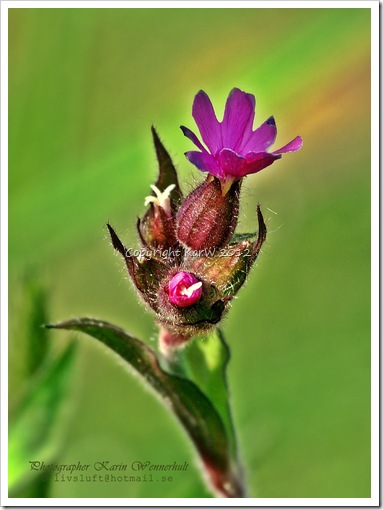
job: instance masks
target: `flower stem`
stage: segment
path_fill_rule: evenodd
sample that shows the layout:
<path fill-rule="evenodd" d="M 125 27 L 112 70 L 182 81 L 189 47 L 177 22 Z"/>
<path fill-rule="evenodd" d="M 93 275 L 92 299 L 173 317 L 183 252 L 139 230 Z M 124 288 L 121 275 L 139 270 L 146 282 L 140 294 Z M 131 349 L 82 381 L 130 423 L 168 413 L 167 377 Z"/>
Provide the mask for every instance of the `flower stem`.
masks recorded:
<path fill-rule="evenodd" d="M 243 478 L 236 466 L 232 466 L 230 470 L 219 470 L 216 466 L 212 466 L 208 461 L 204 460 L 203 466 L 214 493 L 219 497 L 232 498 L 244 498 L 246 493 Z"/>
<path fill-rule="evenodd" d="M 160 351 L 163 356 L 168 359 L 172 358 L 175 350 L 187 342 L 191 338 L 191 334 L 185 335 L 179 334 L 165 328 L 161 325 L 159 335 L 159 345 Z"/>
<path fill-rule="evenodd" d="M 230 458 L 223 458 L 219 460 L 215 457 L 209 455 L 210 451 L 204 451 L 198 448 L 201 460 L 200 467 L 203 476 L 209 488 L 216 497 L 235 498 L 240 498 L 245 497 L 245 489 L 242 468 L 238 456 L 230 409 L 227 407 L 227 412 L 230 420 L 225 422 L 226 433 L 233 438 L 234 443 Z M 162 357 L 161 365 L 167 372 L 188 380 L 194 380 L 193 373 L 193 362 L 191 366 L 185 360 L 185 352 L 183 348 L 187 342 L 191 339 L 191 336 L 184 336 L 167 329 L 161 325 L 159 335 L 159 344 Z M 215 406 L 213 398 L 210 403 Z M 207 433 L 211 434 L 213 433 L 210 429 Z M 197 369 L 201 370 L 200 365 Z M 225 405 L 229 406 L 228 401 Z"/>

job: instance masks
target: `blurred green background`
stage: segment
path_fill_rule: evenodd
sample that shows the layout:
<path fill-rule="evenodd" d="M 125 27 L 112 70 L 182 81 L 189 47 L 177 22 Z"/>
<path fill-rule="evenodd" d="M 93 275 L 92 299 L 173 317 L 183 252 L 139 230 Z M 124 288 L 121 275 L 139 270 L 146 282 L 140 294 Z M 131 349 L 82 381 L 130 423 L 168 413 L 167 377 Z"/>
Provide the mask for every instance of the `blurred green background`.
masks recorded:
<path fill-rule="evenodd" d="M 210 95 L 220 118 L 228 92 L 235 86 L 257 96 L 257 125 L 273 114 L 278 126 L 277 148 L 299 134 L 304 140 L 304 148 L 245 181 L 240 230 L 256 229 L 255 204 L 261 203 L 270 232 L 254 272 L 223 325 L 232 353 L 229 376 L 234 414 L 251 497 L 370 497 L 370 9 L 38 9 L 9 10 L 9 196 L 10 406 L 16 408 L 25 384 L 25 347 L 20 330 L 20 312 L 25 296 L 21 279 L 29 271 L 37 271 L 49 295 L 49 316 L 52 321 L 89 315 L 113 322 L 154 346 L 156 330 L 151 316 L 145 312 L 127 280 L 121 260 L 112 252 L 104 226 L 108 219 L 129 246 L 138 246 L 133 227 L 157 173 L 149 126 L 154 124 L 177 165 L 185 191 L 202 179 L 182 155 L 193 148 L 178 128 L 181 123 L 194 129 L 191 110 L 193 97 L 201 87 Z M 78 337 L 79 348 L 72 405 L 75 411 L 59 461 L 65 463 L 98 461 L 127 462 L 138 460 L 160 463 L 189 461 L 188 473 L 176 473 L 173 483 L 50 483 L 49 497 L 208 497 L 193 458 L 194 453 L 179 425 L 135 376 L 129 375 L 110 353 L 87 337 Z M 51 332 L 51 340 L 58 351 L 66 345 L 66 333 Z"/>

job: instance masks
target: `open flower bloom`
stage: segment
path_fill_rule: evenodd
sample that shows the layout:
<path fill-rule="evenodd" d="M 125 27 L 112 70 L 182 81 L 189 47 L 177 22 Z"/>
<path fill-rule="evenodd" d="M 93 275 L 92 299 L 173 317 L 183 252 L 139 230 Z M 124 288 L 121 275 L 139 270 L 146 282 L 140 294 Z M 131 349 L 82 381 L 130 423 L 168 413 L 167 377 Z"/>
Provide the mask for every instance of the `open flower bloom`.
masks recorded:
<path fill-rule="evenodd" d="M 188 128 L 181 126 L 183 133 L 201 150 L 184 153 L 187 159 L 199 169 L 207 172 L 218 178 L 221 182 L 223 193 L 227 192 L 233 182 L 240 179 L 249 174 L 255 173 L 270 165 L 284 153 L 298 151 L 302 145 L 302 139 L 298 136 L 281 148 L 271 152 L 267 152 L 268 148 L 274 144 L 277 132 L 274 118 L 270 117 L 259 127 L 253 131 L 252 127 L 255 113 L 255 97 L 234 87 L 226 102 L 225 110 L 222 122 L 217 120 L 212 104 L 207 94 L 201 90 L 195 97 L 192 112 L 194 118 L 207 149 L 203 145 L 194 133 Z"/>

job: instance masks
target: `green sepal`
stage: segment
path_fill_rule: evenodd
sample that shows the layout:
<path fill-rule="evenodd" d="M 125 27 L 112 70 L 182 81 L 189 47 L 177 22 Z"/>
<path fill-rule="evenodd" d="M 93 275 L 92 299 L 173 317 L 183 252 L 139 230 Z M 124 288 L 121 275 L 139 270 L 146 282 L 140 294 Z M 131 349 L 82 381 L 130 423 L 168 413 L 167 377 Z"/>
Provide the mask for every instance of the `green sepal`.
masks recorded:
<path fill-rule="evenodd" d="M 242 241 L 214 251 L 213 255 L 209 254 L 207 256 L 187 257 L 184 262 L 186 270 L 194 273 L 197 277 L 210 282 L 215 285 L 224 296 L 233 297 L 245 282 L 251 267 L 255 261 L 266 238 L 266 226 L 259 206 L 257 207 L 258 223 L 259 227 L 256 241 L 251 241 L 253 234 L 239 234 L 234 238 L 237 240 L 242 238 Z"/>
<path fill-rule="evenodd" d="M 183 197 L 179 183 L 176 169 L 169 154 L 162 143 L 154 127 L 152 125 L 152 134 L 159 168 L 159 172 L 156 184 L 157 188 L 161 191 L 163 191 L 169 186 L 173 184 L 176 185 L 170 196 L 172 206 L 179 206 Z"/>

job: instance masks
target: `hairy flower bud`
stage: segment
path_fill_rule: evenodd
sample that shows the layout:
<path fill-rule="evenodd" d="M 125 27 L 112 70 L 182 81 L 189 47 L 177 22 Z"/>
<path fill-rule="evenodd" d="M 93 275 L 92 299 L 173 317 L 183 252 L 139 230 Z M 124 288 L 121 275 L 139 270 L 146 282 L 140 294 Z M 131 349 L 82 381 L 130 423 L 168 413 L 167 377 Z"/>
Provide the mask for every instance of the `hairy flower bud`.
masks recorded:
<path fill-rule="evenodd" d="M 145 205 L 151 205 L 141 221 L 140 218 L 137 223 L 137 229 L 143 244 L 153 249 L 165 250 L 176 245 L 177 241 L 175 227 L 175 219 L 174 214 L 169 196 L 175 187 L 175 184 L 169 186 L 162 192 L 154 185 L 151 186 L 157 196 L 146 196 Z"/>
<path fill-rule="evenodd" d="M 217 248 L 223 246 L 230 241 L 237 224 L 239 207 L 239 196 L 240 182 L 234 183 L 225 195 L 223 195 L 220 182 L 216 177 L 209 177 L 191 193 L 183 202 L 177 214 L 177 238 L 186 246 L 194 250 Z"/>
<path fill-rule="evenodd" d="M 229 301 L 218 289 L 218 288 L 207 279 L 199 278 L 198 276 L 184 270 L 182 265 L 177 268 L 169 270 L 168 276 L 161 281 L 158 289 L 156 305 L 159 311 L 158 320 L 161 325 L 172 332 L 189 338 L 196 334 L 202 334 L 210 329 L 220 321 Z M 183 285 L 188 288 L 192 287 L 191 293 L 196 301 L 188 306 L 182 306 L 180 293 L 181 294 Z"/>
<path fill-rule="evenodd" d="M 153 193 L 145 198 L 145 206 L 149 205 L 149 209 L 145 214 L 142 219 L 138 219 L 137 226 L 138 233 L 144 246 L 150 249 L 157 250 L 163 250 L 176 247 L 178 243 L 176 236 L 175 213 L 182 199 L 182 193 L 178 181 L 177 172 L 167 151 L 158 136 L 156 130 L 152 126 L 152 135 L 158 163 L 159 167 L 159 174 L 155 185 L 151 185 Z"/>

